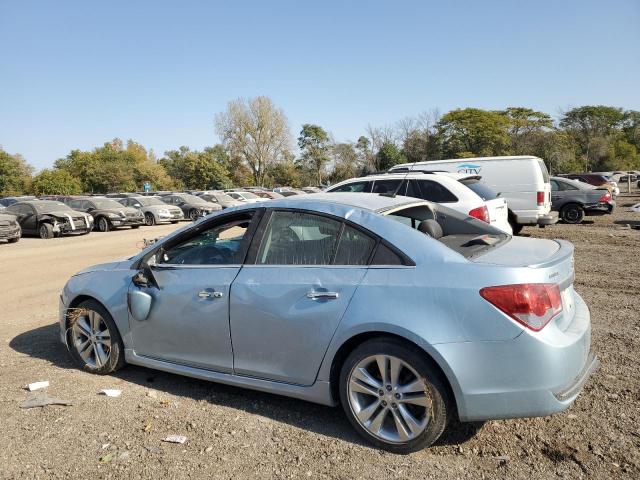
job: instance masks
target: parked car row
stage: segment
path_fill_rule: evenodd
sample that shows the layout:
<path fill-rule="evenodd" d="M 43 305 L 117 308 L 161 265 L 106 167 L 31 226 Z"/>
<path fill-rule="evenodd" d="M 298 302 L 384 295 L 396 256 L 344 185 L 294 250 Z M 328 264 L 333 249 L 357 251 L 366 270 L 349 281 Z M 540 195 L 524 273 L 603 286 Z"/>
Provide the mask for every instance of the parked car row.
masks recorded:
<path fill-rule="evenodd" d="M 166 223 L 176 223 L 183 220 L 194 220 L 223 209 L 249 203 L 255 203 L 284 197 L 278 193 L 256 187 L 223 191 L 179 192 L 158 192 L 154 195 L 144 195 L 140 193 L 121 192 L 102 195 L 67 196 L 62 195 L 7 197 L 0 199 L 0 239 L 13 243 L 18 242 L 22 235 L 34 235 L 44 239 L 74 234 L 85 234 L 95 229 L 101 232 L 106 232 L 123 227 L 138 228 L 143 225 L 150 226 Z M 307 194 L 303 190 L 296 194 Z"/>

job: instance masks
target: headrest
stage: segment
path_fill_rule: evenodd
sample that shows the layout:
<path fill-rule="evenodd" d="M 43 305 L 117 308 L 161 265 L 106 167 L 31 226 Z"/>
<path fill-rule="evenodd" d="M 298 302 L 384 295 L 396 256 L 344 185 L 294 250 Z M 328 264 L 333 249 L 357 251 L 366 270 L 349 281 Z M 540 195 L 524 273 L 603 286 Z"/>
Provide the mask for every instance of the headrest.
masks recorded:
<path fill-rule="evenodd" d="M 439 223 L 435 220 L 431 219 L 428 219 L 421 222 L 418 226 L 418 230 L 430 236 L 435 239 L 439 239 L 443 236 L 443 232 L 442 228 Z"/>

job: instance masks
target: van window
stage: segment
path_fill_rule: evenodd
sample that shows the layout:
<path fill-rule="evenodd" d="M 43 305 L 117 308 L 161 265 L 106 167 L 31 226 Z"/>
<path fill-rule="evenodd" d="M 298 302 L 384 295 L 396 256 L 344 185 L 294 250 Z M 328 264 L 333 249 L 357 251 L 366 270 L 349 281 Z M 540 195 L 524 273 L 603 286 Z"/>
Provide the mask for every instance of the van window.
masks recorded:
<path fill-rule="evenodd" d="M 549 183 L 550 179 L 548 171 L 545 164 L 543 160 L 539 159 L 538 160 L 543 177 L 543 179 L 545 183 Z"/>

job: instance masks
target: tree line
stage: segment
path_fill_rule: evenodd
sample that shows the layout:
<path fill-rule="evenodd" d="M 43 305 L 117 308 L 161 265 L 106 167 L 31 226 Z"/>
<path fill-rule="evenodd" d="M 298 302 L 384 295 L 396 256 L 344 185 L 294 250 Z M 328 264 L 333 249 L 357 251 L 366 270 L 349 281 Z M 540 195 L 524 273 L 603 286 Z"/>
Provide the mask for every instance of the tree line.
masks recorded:
<path fill-rule="evenodd" d="M 297 137 L 293 138 L 286 115 L 267 96 L 230 101 L 226 109 L 215 116 L 214 126 L 221 143 L 199 151 L 183 146 L 167 152 L 159 160 L 154 152 L 133 141 L 113 140 L 90 151 L 72 150 L 66 157 L 55 160 L 53 167 L 34 174 L 34 170 L 20 154 L 11 154 L 0 148 L 0 196 L 27 194 L 68 194 L 142 190 L 145 182 L 151 183 L 154 190 L 185 189 L 220 189 L 246 185 L 283 186 L 324 185 L 367 173 L 386 170 L 399 163 L 480 156 L 507 155 L 534 155 L 543 159 L 552 173 L 585 171 L 640 170 L 640 112 L 608 106 L 583 106 L 567 110 L 555 121 L 549 114 L 524 107 L 510 107 L 503 110 L 486 110 L 475 108 L 456 109 L 441 115 L 438 110 L 430 110 L 385 126 L 368 126 L 356 141 L 338 142 L 320 125 L 309 123 L 303 125 Z"/>

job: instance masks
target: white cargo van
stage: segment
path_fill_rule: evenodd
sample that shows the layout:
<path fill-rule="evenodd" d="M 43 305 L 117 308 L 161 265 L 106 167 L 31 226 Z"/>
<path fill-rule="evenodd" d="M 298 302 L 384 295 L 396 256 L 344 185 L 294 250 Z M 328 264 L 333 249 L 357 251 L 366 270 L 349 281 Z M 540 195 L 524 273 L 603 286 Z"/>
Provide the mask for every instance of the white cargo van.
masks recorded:
<path fill-rule="evenodd" d="M 407 171 L 441 171 L 474 174 L 482 176 L 480 182 L 488 186 L 507 201 L 509 212 L 509 221 L 512 226 L 514 234 L 519 233 L 523 226 L 532 225 L 544 226 L 554 224 L 558 221 L 557 212 L 551 212 L 551 189 L 549 175 L 543 160 L 533 156 L 504 156 L 502 157 L 484 157 L 427 161 L 397 165 L 388 171 L 396 173 Z"/>

